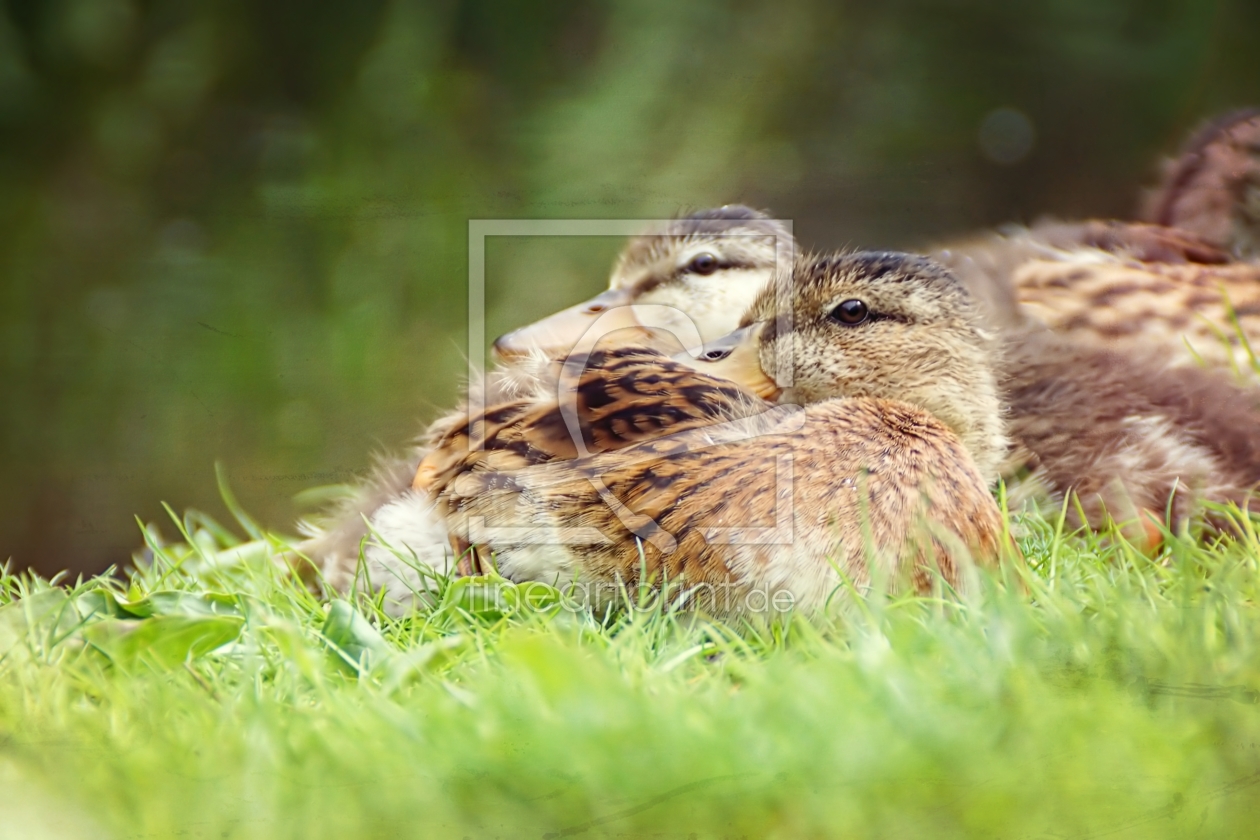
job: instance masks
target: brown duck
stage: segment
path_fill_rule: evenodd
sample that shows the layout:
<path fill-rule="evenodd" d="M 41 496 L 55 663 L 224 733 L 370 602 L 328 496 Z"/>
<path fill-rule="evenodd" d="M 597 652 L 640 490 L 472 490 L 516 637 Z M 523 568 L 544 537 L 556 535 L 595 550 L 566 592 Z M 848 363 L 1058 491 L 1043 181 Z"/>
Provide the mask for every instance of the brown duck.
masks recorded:
<path fill-rule="evenodd" d="M 533 398 L 498 405 L 450 429 L 416 475 L 416 491 L 429 494 L 460 545 L 474 544 L 507 578 L 569 584 L 591 604 L 605 603 L 638 583 L 678 581 L 690 603 L 723 615 L 819 606 L 847 580 L 863 588 L 877 578 L 930 589 L 937 569 L 945 582 L 958 587 L 970 558 L 992 563 L 998 555 L 1003 523 L 988 487 L 1005 446 L 990 344 L 965 290 L 944 269 L 926 259 L 891 252 L 799 259 L 755 301 L 736 334 L 709 344 L 699 359 L 682 361 L 641 349 L 598 350 Z M 746 391 L 726 379 L 732 374 L 754 386 Z M 762 396 L 801 403 L 772 406 Z"/>

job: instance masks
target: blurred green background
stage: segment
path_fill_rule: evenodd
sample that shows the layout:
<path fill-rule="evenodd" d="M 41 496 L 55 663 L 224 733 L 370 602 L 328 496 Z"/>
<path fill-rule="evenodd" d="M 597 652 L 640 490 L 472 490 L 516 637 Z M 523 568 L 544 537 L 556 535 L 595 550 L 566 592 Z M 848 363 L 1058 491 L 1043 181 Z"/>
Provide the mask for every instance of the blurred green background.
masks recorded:
<path fill-rule="evenodd" d="M 4 385 L 0 554 L 41 570 L 94 570 L 125 559 L 140 540 L 132 517 L 161 519 L 160 501 L 220 512 L 212 465 L 222 459 L 245 506 L 273 527 L 288 528 L 299 513 L 291 497 L 310 486 L 354 479 L 374 449 L 399 449 L 435 411 L 457 399 L 466 334 L 467 221 L 471 218 L 643 218 L 739 200 L 791 218 L 808 246 L 910 246 L 1008 220 L 1130 214 L 1159 160 L 1207 115 L 1260 101 L 1260 3 L 1052 0 L 1031 4 L 929 0 L 742 2 L 639 0 L 572 2 L 361 0 L 355 3 L 146 0 L 48 0 L 0 5 L 0 362 Z M 487 338 L 600 289 L 619 243 L 611 240 L 490 240 Z"/>

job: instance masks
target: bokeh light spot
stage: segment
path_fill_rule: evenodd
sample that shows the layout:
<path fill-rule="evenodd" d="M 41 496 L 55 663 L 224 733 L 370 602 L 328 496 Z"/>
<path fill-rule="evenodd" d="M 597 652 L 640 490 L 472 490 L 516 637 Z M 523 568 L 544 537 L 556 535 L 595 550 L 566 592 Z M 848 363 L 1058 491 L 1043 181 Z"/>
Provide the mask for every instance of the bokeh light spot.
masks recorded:
<path fill-rule="evenodd" d="M 1025 159 L 1033 149 L 1035 142 L 1035 130 L 1032 120 L 1024 113 L 1016 109 L 1003 107 L 990 111 L 981 121 L 977 137 L 978 143 L 983 154 L 991 161 L 1000 165 L 1012 165 Z"/>

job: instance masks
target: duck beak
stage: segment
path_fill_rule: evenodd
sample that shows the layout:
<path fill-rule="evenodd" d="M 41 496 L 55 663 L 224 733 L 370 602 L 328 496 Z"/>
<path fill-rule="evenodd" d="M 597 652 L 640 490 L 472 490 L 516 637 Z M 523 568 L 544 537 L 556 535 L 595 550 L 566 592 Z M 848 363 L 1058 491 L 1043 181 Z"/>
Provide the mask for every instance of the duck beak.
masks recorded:
<path fill-rule="evenodd" d="M 508 361 L 540 350 L 551 356 L 562 355 L 572 350 L 580 343 L 585 347 L 592 347 L 603 336 L 611 332 L 628 328 L 643 330 L 633 311 L 631 293 L 627 290 L 610 289 L 586 301 L 499 337 L 493 344 L 493 353 L 499 361 Z"/>
<path fill-rule="evenodd" d="M 733 381 L 768 401 L 776 401 L 783 391 L 772 378 L 766 374 L 761 364 L 759 351 L 761 336 L 767 322 L 757 322 L 704 345 L 697 351 L 689 351 L 674 355 L 673 359 L 708 374 Z"/>

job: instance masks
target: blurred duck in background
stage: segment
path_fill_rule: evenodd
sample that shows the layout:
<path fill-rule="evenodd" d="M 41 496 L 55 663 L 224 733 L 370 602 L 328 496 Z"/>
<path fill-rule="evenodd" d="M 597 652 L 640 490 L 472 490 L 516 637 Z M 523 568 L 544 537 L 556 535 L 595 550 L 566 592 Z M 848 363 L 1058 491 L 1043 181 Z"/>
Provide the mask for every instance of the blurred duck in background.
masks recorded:
<path fill-rule="evenodd" d="M 1079 341 L 1114 350 L 1142 350 L 1158 346 L 1170 365 L 1224 367 L 1251 378 L 1258 376 L 1247 338 L 1260 335 L 1260 181 L 1260 111 L 1244 111 L 1227 115 L 1200 129 L 1180 156 L 1165 165 L 1162 183 L 1146 198 L 1142 221 L 1093 220 L 1082 222 L 1049 221 L 978 236 L 932 249 L 931 254 L 954 270 L 980 299 L 993 323 L 1006 328 L 1038 324 Z"/>
<path fill-rule="evenodd" d="M 1246 109 L 1224 115 L 1210 122 L 1191 138 L 1179 156 L 1165 164 L 1160 186 L 1147 197 L 1141 218 L 1151 223 L 1188 232 L 1240 259 L 1253 260 L 1260 257 L 1260 109 Z"/>
<path fill-rule="evenodd" d="M 1162 539 L 1158 523 L 1180 528 L 1206 500 L 1246 505 L 1260 479 L 1260 395 L 1253 387 L 1260 372 L 1251 347 L 1260 327 L 1260 113 L 1252 109 L 1224 115 L 1197 132 L 1177 158 L 1165 164 L 1160 185 L 1147 196 L 1141 221 L 1044 222 L 938 247 L 932 255 L 951 267 L 980 299 L 990 322 L 1004 333 L 1004 383 L 1014 446 L 1004 471 L 1015 502 L 1038 496 L 1058 501 L 1070 490 L 1080 501 L 1084 517 L 1069 505 L 1068 522 L 1099 527 L 1110 518 L 1125 523 L 1128 537 L 1152 547 Z"/>

